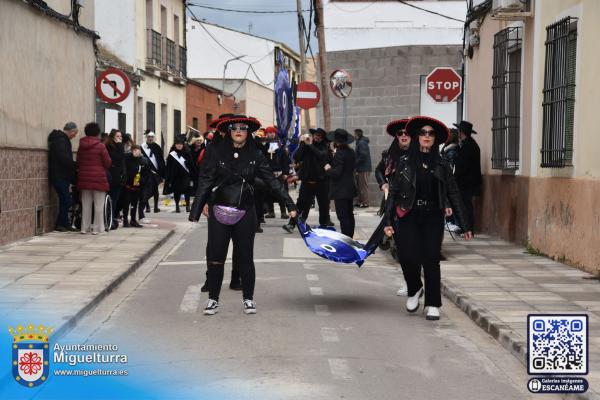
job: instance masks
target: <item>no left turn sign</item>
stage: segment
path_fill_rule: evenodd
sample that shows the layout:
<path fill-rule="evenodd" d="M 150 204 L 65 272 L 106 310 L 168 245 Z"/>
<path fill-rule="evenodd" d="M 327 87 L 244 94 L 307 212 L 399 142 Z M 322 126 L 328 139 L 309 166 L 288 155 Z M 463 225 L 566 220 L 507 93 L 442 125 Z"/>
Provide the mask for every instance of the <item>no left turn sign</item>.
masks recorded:
<path fill-rule="evenodd" d="M 96 81 L 96 88 L 98 96 L 104 101 L 110 103 L 120 103 L 128 97 L 131 89 L 131 84 L 126 74 L 122 71 L 115 68 L 109 68 L 99 74 L 99 75 Z"/>

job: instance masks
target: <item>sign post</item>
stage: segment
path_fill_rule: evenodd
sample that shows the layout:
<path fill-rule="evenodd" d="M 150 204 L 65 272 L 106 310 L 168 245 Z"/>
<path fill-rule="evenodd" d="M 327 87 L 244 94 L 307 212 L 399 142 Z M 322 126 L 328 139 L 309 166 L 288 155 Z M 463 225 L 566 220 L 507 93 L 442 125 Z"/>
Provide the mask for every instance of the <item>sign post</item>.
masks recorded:
<path fill-rule="evenodd" d="M 109 68 L 99 74 L 96 80 L 96 88 L 98 96 L 104 101 L 108 103 L 119 103 L 125 100 L 129 95 L 131 88 L 130 80 L 124 72 L 115 68 Z"/>
<path fill-rule="evenodd" d="M 447 103 L 454 102 L 460 95 L 462 91 L 462 78 L 453 68 L 447 67 L 437 67 L 426 77 L 426 86 L 427 94 L 436 102 Z"/>

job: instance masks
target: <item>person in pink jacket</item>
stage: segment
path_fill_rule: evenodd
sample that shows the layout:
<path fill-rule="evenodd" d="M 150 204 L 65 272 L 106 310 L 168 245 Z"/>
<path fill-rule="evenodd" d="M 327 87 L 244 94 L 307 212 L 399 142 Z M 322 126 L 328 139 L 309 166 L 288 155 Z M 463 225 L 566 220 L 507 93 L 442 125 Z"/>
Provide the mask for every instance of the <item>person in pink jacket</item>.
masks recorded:
<path fill-rule="evenodd" d="M 107 171 L 110 167 L 112 163 L 111 159 L 106 148 L 100 140 L 100 129 L 97 123 L 92 122 L 87 124 L 84 129 L 85 137 L 80 139 L 77 155 L 78 172 L 77 179 L 77 186 L 80 192 L 82 212 L 81 233 L 84 234 L 91 230 L 94 235 L 105 231 L 104 218 L 104 201 L 105 195 L 109 190 L 109 185 L 107 175 Z M 94 220 L 92 225 L 92 205 L 94 208 Z"/>

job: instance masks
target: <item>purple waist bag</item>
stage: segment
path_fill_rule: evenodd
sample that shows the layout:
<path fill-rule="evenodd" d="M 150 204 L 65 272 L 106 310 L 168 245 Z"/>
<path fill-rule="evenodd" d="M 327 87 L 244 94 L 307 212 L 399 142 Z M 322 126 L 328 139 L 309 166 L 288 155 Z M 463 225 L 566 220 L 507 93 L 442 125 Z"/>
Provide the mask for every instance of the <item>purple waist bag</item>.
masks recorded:
<path fill-rule="evenodd" d="M 233 207 L 229 207 L 221 205 L 214 205 L 212 210 L 214 216 L 219 223 L 226 225 L 233 225 L 240 221 L 244 216 L 247 210 L 243 210 Z"/>

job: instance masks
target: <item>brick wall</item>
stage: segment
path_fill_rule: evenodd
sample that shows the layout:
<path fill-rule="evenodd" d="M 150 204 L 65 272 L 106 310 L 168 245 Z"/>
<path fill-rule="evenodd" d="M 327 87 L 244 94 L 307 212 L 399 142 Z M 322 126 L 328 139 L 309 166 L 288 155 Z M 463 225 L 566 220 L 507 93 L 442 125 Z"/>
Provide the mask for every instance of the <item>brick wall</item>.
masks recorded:
<path fill-rule="evenodd" d="M 374 168 L 381 158 L 381 152 L 390 146 L 391 138 L 385 132 L 385 127 L 389 121 L 418 114 L 420 106 L 420 76 L 429 74 L 434 67 L 441 66 L 461 67 L 460 46 L 406 46 L 331 52 L 327 53 L 328 76 L 336 69 L 345 69 L 352 75 L 353 91 L 347 100 L 347 129 L 351 134 L 354 128 L 363 128 L 364 135 L 370 139 L 371 156 Z M 330 93 L 330 104 L 332 120 L 332 128 L 342 127 L 342 101 Z M 373 174 L 371 175 L 369 196 L 371 205 L 378 205 L 381 197 Z"/>
<path fill-rule="evenodd" d="M 220 92 L 193 81 L 188 81 L 186 88 L 186 104 L 187 108 L 186 115 L 186 124 L 193 127 L 193 119 L 198 118 L 198 130 L 203 133 L 208 129 L 207 124 L 207 114 L 211 114 L 214 119 L 221 114 L 228 113 L 237 113 L 234 107 L 234 102 L 232 97 L 224 97 L 222 104 L 219 104 L 218 96 Z"/>
<path fill-rule="evenodd" d="M 35 234 L 36 206 L 44 206 L 44 233 L 53 230 L 56 216 L 57 202 L 55 193 L 49 186 L 47 178 L 47 150 L 39 150 L 21 149 L 2 147 L 0 151 L 0 245 L 9 242 L 33 236 Z"/>

